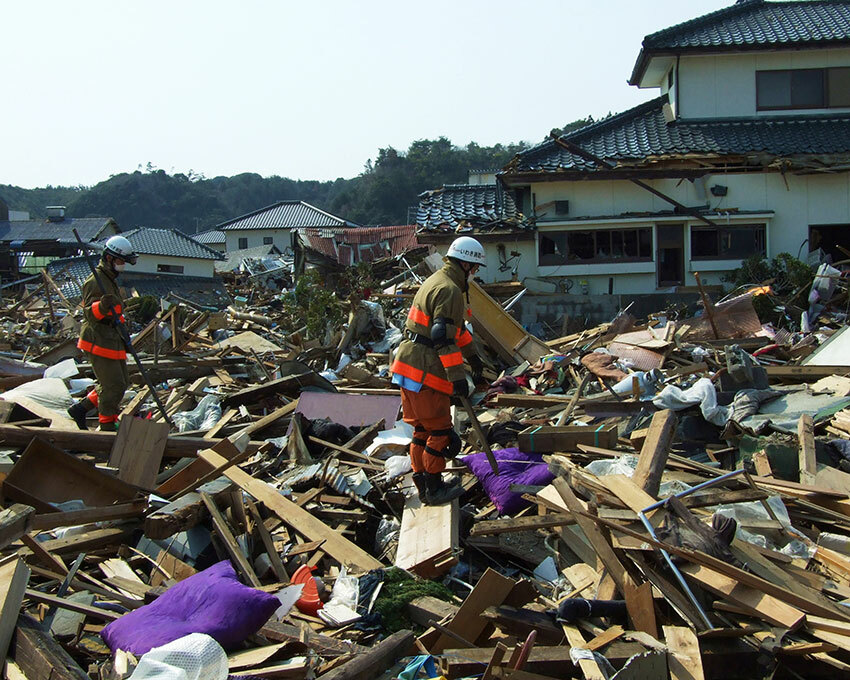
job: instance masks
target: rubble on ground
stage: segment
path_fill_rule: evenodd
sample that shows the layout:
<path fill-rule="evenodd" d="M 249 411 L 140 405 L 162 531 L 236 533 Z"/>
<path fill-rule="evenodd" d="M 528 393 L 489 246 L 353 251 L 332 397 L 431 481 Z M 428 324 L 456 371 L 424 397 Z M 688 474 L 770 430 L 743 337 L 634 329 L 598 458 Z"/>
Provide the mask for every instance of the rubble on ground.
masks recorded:
<path fill-rule="evenodd" d="M 338 271 L 308 270 L 293 287 L 288 276 L 257 286 L 255 270 L 227 279 L 233 304 L 217 311 L 178 297 L 130 299 L 127 306 L 134 342 L 166 412 L 161 414 L 134 363 L 118 432 L 80 431 L 64 410 L 94 382 L 75 348 L 80 312 L 47 275 L 14 295 L 6 288 L 0 311 L 0 479 L 0 654 L 8 653 L 4 677 L 119 678 L 155 677 L 191 659 L 195 677 L 320 678 L 351 680 L 377 676 L 413 678 L 675 678 L 832 677 L 850 668 L 850 346 L 847 286 L 840 269 L 823 264 L 806 287 L 790 289 L 781 282 L 756 282 L 695 310 L 672 308 L 638 320 L 626 311 L 598 326 L 548 340 L 531 335 L 503 309 L 522 285 L 471 286 L 470 295 L 475 342 L 486 368 L 472 400 L 475 418 L 455 406 L 455 425 L 466 445 L 449 470 L 460 475 L 467 493 L 447 506 L 421 506 L 412 485 L 407 449 L 412 429 L 400 421 L 400 397 L 388 374 L 414 289 L 440 261 L 425 250 Z"/>

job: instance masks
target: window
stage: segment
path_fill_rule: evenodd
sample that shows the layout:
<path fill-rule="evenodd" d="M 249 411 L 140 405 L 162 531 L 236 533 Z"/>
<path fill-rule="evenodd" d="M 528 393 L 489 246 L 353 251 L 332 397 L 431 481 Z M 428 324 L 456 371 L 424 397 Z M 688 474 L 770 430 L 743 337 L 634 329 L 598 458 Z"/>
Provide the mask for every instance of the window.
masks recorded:
<path fill-rule="evenodd" d="M 756 71 L 757 110 L 813 109 L 835 107 L 850 107 L 850 67 L 838 67 L 834 68 Z"/>
<path fill-rule="evenodd" d="M 742 260 L 754 254 L 766 255 L 766 228 L 764 224 L 751 224 L 747 225 L 730 225 L 714 227 L 706 226 L 691 226 L 691 259 L 696 260 L 728 259 L 733 260 Z"/>
<path fill-rule="evenodd" d="M 569 200 L 555 200 L 555 215 L 564 215 L 569 214 Z"/>
<path fill-rule="evenodd" d="M 180 265 L 158 264 L 157 267 L 157 272 L 162 273 L 168 273 L 183 274 L 184 270 L 184 266 Z"/>
<path fill-rule="evenodd" d="M 539 266 L 556 266 L 566 264 L 591 264 L 609 262 L 652 261 L 652 231 L 650 227 L 630 229 L 583 230 L 555 232 L 540 232 L 539 251 Z"/>
<path fill-rule="evenodd" d="M 246 249 L 248 246 L 248 241 L 247 237 L 240 237 L 238 240 L 238 249 Z"/>
<path fill-rule="evenodd" d="M 273 243 L 273 237 L 269 236 L 265 237 L 262 238 L 263 245 L 272 245 Z"/>

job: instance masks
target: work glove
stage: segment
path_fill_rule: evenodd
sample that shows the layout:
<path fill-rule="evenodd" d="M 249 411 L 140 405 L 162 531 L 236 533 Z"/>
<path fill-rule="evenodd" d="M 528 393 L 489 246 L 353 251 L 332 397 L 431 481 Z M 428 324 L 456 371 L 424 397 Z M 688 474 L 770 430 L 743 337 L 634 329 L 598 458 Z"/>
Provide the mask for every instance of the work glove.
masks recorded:
<path fill-rule="evenodd" d="M 483 372 L 483 363 L 478 355 L 473 355 L 468 358 L 468 360 L 471 370 L 471 374 L 474 385 L 481 381 Z"/>
<path fill-rule="evenodd" d="M 103 312 L 108 314 L 112 312 L 115 307 L 120 304 L 120 300 L 115 295 L 111 294 L 107 294 L 100 297 L 100 302 L 101 308 Z"/>
<path fill-rule="evenodd" d="M 460 397 L 467 397 L 469 394 L 468 384 L 465 377 L 462 379 L 453 381 L 453 395 Z"/>

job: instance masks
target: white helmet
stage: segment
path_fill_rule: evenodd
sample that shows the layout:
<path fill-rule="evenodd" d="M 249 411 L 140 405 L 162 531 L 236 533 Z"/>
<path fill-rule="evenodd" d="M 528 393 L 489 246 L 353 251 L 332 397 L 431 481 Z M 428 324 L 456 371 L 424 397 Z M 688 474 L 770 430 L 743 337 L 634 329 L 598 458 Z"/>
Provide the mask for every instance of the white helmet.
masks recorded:
<path fill-rule="evenodd" d="M 485 252 L 483 246 L 474 238 L 463 236 L 454 240 L 447 251 L 447 256 L 452 258 L 485 267 Z"/>
<path fill-rule="evenodd" d="M 125 236 L 116 235 L 109 238 L 106 243 L 104 250 L 104 254 L 112 255 L 119 258 L 132 265 L 136 264 L 137 257 L 129 240 Z"/>

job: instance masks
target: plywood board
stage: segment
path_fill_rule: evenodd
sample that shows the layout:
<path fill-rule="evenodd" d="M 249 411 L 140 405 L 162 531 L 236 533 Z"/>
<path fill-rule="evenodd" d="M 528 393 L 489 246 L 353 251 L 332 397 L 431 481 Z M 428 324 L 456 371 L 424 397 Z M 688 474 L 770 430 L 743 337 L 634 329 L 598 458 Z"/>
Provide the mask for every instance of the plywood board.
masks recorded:
<path fill-rule="evenodd" d="M 12 636 L 15 629 L 23 598 L 28 582 L 30 571 L 22 559 L 13 556 L 0 562 L 0 659 L 6 658 Z"/>
<path fill-rule="evenodd" d="M 457 561 L 454 555 L 459 547 L 459 504 L 457 499 L 447 504 L 435 506 L 423 505 L 417 494 L 412 494 L 406 499 L 395 562 L 395 566 L 411 571 L 424 578 L 435 578 L 447 572 Z"/>
<path fill-rule="evenodd" d="M 137 418 L 125 415 L 121 417 L 119 429 L 112 448 L 109 461 L 110 466 L 118 469 L 118 478 L 130 484 L 149 490 L 153 489 L 168 439 L 170 427 L 167 423 Z"/>
<path fill-rule="evenodd" d="M 665 640 L 668 647 L 668 666 L 671 680 L 704 680 L 704 675 L 698 638 L 690 628 L 673 626 L 663 626 Z"/>

